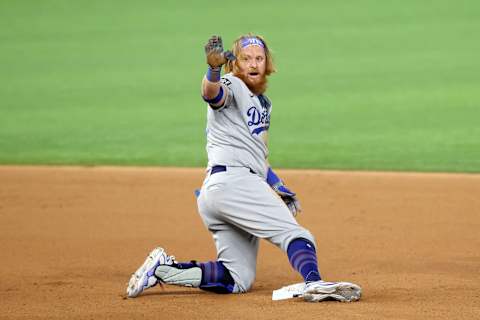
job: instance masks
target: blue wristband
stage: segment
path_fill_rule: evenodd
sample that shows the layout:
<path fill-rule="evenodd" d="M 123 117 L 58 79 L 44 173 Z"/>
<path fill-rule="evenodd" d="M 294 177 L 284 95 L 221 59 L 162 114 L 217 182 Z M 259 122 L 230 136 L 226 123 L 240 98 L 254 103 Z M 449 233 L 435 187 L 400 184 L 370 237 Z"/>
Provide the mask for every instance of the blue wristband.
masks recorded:
<path fill-rule="evenodd" d="M 266 181 L 270 186 L 273 189 L 283 197 L 284 196 L 290 197 L 294 197 L 296 194 L 290 190 L 284 185 L 282 181 L 278 176 L 272 169 L 270 166 L 267 173 L 267 177 Z"/>
<path fill-rule="evenodd" d="M 274 186 L 281 185 L 282 183 L 281 179 L 280 179 L 272 169 L 270 166 L 268 169 L 267 175 L 267 179 L 266 180 L 269 185 L 273 187 Z"/>
<path fill-rule="evenodd" d="M 213 68 L 209 66 L 207 71 L 206 76 L 207 80 L 211 82 L 218 82 L 220 81 L 221 73 L 221 67 L 217 67 Z"/>

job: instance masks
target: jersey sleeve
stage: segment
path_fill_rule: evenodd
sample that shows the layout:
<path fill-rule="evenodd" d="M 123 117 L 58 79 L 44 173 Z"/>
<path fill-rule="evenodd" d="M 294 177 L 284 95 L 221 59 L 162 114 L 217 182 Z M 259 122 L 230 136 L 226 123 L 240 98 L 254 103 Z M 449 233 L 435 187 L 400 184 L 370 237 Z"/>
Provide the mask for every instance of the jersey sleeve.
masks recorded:
<path fill-rule="evenodd" d="M 233 106 L 235 103 L 235 96 L 239 95 L 240 86 L 239 79 L 231 74 L 226 74 L 221 78 L 221 82 L 224 89 L 224 94 L 226 95 L 224 103 L 222 107 L 222 108 L 228 106 Z"/>

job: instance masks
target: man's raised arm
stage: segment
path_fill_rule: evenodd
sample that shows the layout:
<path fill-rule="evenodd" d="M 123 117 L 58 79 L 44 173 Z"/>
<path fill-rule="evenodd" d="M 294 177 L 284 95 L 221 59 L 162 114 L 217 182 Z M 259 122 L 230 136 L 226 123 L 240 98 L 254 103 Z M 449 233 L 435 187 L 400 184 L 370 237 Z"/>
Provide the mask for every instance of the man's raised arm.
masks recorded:
<path fill-rule="evenodd" d="M 234 60 L 235 56 L 230 51 L 224 52 L 221 36 L 212 36 L 208 41 L 208 42 L 205 46 L 206 61 L 208 65 L 208 70 L 202 81 L 202 97 L 211 107 L 219 107 L 223 105 L 226 97 L 228 88 L 226 86 L 222 85 L 220 81 L 222 65 L 226 63 L 229 60 Z"/>

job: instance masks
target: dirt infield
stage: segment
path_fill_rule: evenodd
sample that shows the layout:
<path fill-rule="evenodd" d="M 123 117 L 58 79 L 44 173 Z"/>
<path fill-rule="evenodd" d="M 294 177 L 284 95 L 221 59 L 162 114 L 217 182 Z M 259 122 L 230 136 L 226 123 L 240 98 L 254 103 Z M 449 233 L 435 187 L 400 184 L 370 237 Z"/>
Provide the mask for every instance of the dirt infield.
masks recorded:
<path fill-rule="evenodd" d="M 193 289 L 171 287 L 151 289 L 138 299 L 125 299 L 124 294 L 129 276 L 143 261 L 147 253 L 155 246 L 162 245 L 180 261 L 194 259 L 201 261 L 216 258 L 212 240 L 197 214 L 193 190 L 201 184 L 204 173 L 201 169 L 40 167 L 7 167 L 0 167 L 0 319 L 124 319 L 153 317 L 159 319 L 393 319 L 480 319 L 480 175 L 370 173 L 303 171 L 278 171 L 299 196 L 305 210 L 298 219 L 317 237 L 321 273 L 328 280 L 348 280 L 362 285 L 365 294 L 360 302 L 348 304 L 329 302 L 312 304 L 297 300 L 271 302 L 271 290 L 302 280 L 290 268 L 288 261 L 281 251 L 264 241 L 260 248 L 256 282 L 252 291 L 243 295 L 216 295 Z"/>

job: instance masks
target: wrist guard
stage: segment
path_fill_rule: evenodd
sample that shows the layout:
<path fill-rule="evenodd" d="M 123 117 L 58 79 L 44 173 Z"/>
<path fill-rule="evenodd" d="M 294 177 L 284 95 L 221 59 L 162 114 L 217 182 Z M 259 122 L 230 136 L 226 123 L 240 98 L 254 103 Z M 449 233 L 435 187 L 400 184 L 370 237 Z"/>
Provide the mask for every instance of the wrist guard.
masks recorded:
<path fill-rule="evenodd" d="M 218 82 L 220 81 L 221 73 L 221 66 L 217 67 L 214 67 L 208 66 L 208 69 L 206 75 L 207 80 L 211 82 Z"/>

